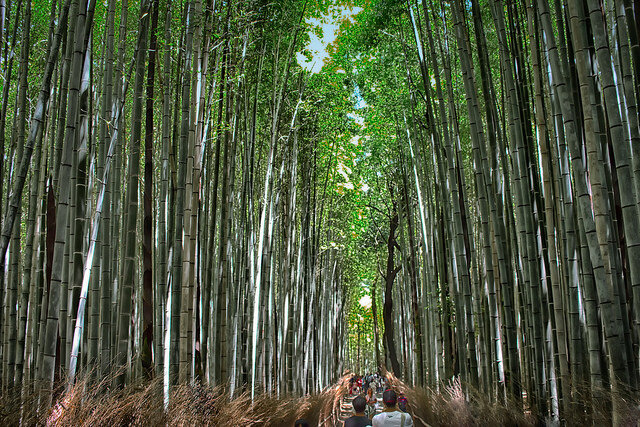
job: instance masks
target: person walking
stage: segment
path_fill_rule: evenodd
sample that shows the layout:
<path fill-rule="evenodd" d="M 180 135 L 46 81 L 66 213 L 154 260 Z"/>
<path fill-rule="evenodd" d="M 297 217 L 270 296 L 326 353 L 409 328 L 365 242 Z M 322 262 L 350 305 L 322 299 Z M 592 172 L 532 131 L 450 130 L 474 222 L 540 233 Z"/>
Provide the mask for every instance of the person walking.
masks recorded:
<path fill-rule="evenodd" d="M 408 401 L 406 397 L 405 397 L 403 393 L 400 393 L 397 400 L 397 405 L 400 411 L 405 412 L 405 413 L 408 412 L 407 409 Z"/>
<path fill-rule="evenodd" d="M 375 414 L 376 410 L 376 406 L 377 400 L 372 388 L 369 388 L 366 393 L 365 398 L 367 406 L 366 407 L 365 414 L 370 418 Z"/>
<path fill-rule="evenodd" d="M 366 401 L 364 397 L 359 396 L 354 399 L 352 403 L 355 414 L 344 421 L 344 427 L 360 427 L 371 426 L 371 420 L 365 415 L 365 411 Z"/>
<path fill-rule="evenodd" d="M 372 422 L 372 427 L 412 427 L 414 424 L 411 416 L 407 413 L 402 412 L 397 409 L 397 395 L 395 391 L 390 388 L 383 393 L 383 400 L 385 407 L 383 412 L 373 417 Z"/>
<path fill-rule="evenodd" d="M 349 382 L 349 395 L 352 396 L 353 394 L 354 389 L 356 380 L 356 376 L 357 375 L 353 374 L 350 379 Z"/>

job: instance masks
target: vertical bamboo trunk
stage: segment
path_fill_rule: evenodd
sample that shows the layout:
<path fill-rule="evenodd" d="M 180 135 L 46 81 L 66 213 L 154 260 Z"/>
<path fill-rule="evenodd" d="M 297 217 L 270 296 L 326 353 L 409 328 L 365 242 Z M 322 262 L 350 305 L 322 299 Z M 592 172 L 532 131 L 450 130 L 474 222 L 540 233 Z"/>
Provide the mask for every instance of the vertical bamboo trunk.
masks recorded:
<path fill-rule="evenodd" d="M 143 231 L 143 258 L 142 333 L 141 354 L 143 373 L 148 378 L 152 378 L 154 374 L 152 347 L 154 343 L 154 317 L 153 291 L 152 238 L 153 231 L 152 222 L 153 157 L 154 103 L 155 64 L 157 45 L 157 38 L 156 34 L 159 10 L 159 2 L 155 0 L 150 5 L 151 20 L 146 92 L 145 135 L 144 146 L 145 150 L 144 163 L 144 208 Z"/>
<path fill-rule="evenodd" d="M 608 261 L 604 262 L 609 256 L 606 244 L 601 248 L 596 230 L 596 225 L 591 213 L 591 202 L 584 173 L 584 166 L 580 154 L 575 126 L 575 120 L 571 105 L 572 101 L 570 97 L 559 59 L 554 35 L 552 31 L 548 8 L 544 2 L 537 1 L 538 13 L 541 22 L 553 80 L 553 88 L 558 94 L 564 122 L 565 132 L 572 158 L 572 170 L 578 196 L 578 206 L 582 224 L 584 228 L 597 290 L 597 295 L 602 315 L 602 324 L 609 351 L 609 362 L 616 367 L 617 372 L 626 370 L 625 352 L 610 349 L 620 349 L 625 347 L 619 321 L 620 309 L 619 303 L 612 294 L 613 285 Z M 603 209 L 600 205 L 596 209 Z M 587 314 L 590 318 L 593 313 Z"/>
<path fill-rule="evenodd" d="M 84 248 L 87 196 L 88 154 L 87 150 L 89 134 L 88 112 L 89 104 L 89 86 L 91 63 L 90 46 L 91 42 L 89 38 L 84 54 L 79 103 L 80 113 L 77 123 L 77 137 L 72 168 L 74 172 L 72 176 L 72 186 L 70 204 L 70 222 L 69 250 L 70 256 L 69 262 L 68 305 L 68 312 L 66 328 L 66 346 L 64 367 L 68 367 L 71 351 L 73 331 L 76 320 L 84 267 Z M 88 14 L 91 9 L 90 4 Z"/>
<path fill-rule="evenodd" d="M 79 354 L 80 343 L 84 326 L 85 310 L 92 270 L 95 266 L 95 259 L 96 251 L 100 244 L 98 240 L 100 225 L 106 190 L 109 184 L 109 175 L 112 158 L 113 158 L 118 138 L 118 129 L 117 124 L 123 109 L 123 102 L 121 102 L 113 120 L 116 125 L 114 129 L 114 134 L 109 142 L 109 147 L 105 155 L 103 173 L 98 192 L 95 211 L 92 218 L 87 256 L 81 274 L 81 286 L 78 304 L 77 315 L 73 335 L 68 374 L 69 380 L 69 389 L 73 386 L 77 369 Z M 126 93 L 127 84 L 126 83 L 122 93 Z"/>
<path fill-rule="evenodd" d="M 167 299 L 167 286 L 169 275 L 169 267 L 168 263 L 169 253 L 169 241 L 170 235 L 167 218 L 169 191 L 169 152 L 171 141 L 171 103 L 170 99 L 171 93 L 170 79 L 171 75 L 171 53 L 168 41 L 171 37 L 171 24 L 172 8 L 168 3 L 165 13 L 164 41 L 163 52 L 163 79 L 162 96 L 161 163 L 159 201 L 158 214 L 158 225 L 156 229 L 156 234 L 159 241 L 156 259 L 158 267 L 157 272 L 157 290 L 155 310 L 156 316 L 155 330 L 158 338 L 154 342 L 154 361 L 159 373 L 164 371 L 164 353 L 168 344 L 165 340 L 166 323 L 165 318 Z"/>
<path fill-rule="evenodd" d="M 68 220 L 69 192 L 69 186 L 62 185 L 59 192 L 56 217 L 56 230 L 52 269 L 48 299 L 47 317 L 43 345 L 42 367 L 38 379 L 49 384 L 48 390 L 52 390 L 56 360 L 56 347 L 58 334 L 61 286 L 65 238 Z M 75 14 L 72 20 L 75 24 L 74 54 L 71 63 L 67 117 L 67 127 L 62 148 L 62 163 L 60 167 L 60 176 L 58 182 L 69 182 L 70 177 L 75 133 L 75 125 L 79 107 L 78 94 L 80 88 L 84 45 L 84 30 L 87 2 L 83 0 L 79 6 L 72 9 Z M 43 391 L 40 400 L 41 409 L 47 409 L 51 404 L 51 392 Z M 55 44 L 59 45 L 60 29 L 66 22 L 68 8 L 63 8 L 63 14 L 61 18 Z M 51 52 L 49 60 L 55 62 L 58 46 L 55 46 L 55 52 Z M 46 92 L 48 97 L 49 87 L 45 86 Z M 49 66 L 53 69 L 53 63 Z"/>
<path fill-rule="evenodd" d="M 225 39 L 222 58 L 217 111 L 216 142 L 215 149 L 215 161 L 213 169 L 212 201 L 210 211 L 210 219 L 212 223 L 209 234 L 208 251 L 208 260 L 214 267 L 208 267 L 205 278 L 205 300 L 209 301 L 209 296 L 213 287 L 215 293 L 214 303 L 215 313 L 212 319 L 217 319 L 219 310 L 218 301 L 220 289 L 218 285 L 218 281 L 219 277 L 214 273 L 216 257 L 213 256 L 215 245 L 215 238 L 217 226 L 216 216 L 218 209 L 218 199 L 219 177 L 222 138 L 223 132 L 224 94 L 227 87 L 227 74 L 229 63 L 229 41 Z M 206 313 L 203 335 L 205 331 L 217 340 L 217 325 L 211 325 L 209 303 L 203 313 Z M 219 358 L 212 358 L 207 355 L 208 362 L 215 367 L 212 377 L 217 381 L 218 368 Z M 227 12 L 227 27 L 230 14 L 230 8 L 228 5 Z"/>
<path fill-rule="evenodd" d="M 3 324 L 2 331 L 3 335 L 2 344 L 3 348 L 1 366 L 2 371 L 1 386 L 3 390 L 12 388 L 14 381 L 15 344 L 16 332 L 16 309 L 18 289 L 18 279 L 17 271 L 20 252 L 15 250 L 15 247 L 20 245 L 20 221 L 9 231 L 11 246 L 8 273 L 5 277 L 4 270 L 0 278 L 2 283 L 3 297 L 2 315 L 6 320 Z M 17 144 L 18 133 L 23 133 L 17 124 L 24 122 L 25 97 L 26 89 L 24 83 L 26 79 L 26 63 L 23 58 L 25 49 L 24 44 L 21 48 L 19 78 L 20 84 L 17 91 L 16 104 L 18 114 L 13 116 L 10 142 L 9 159 L 11 159 L 9 170 L 14 172 L 7 175 L 8 186 L 11 187 L 12 181 L 16 181 L 15 165 L 19 164 L 23 146 Z M 12 48 L 12 52 L 18 39 L 17 34 L 18 21 L 20 16 L 20 6 L 16 14 Z M 1 120 L 3 161 L 4 161 L 4 135 L 6 119 L 4 115 Z M 9 103 L 9 90 L 10 84 L 4 84 L 4 98 L 5 104 Z M 21 218 L 21 203 L 16 212 L 16 216 Z M 13 57 L 7 70 L 11 72 Z M 8 81 L 11 76 L 7 74 L 6 78 Z M 6 107 L 2 108 L 6 114 Z"/>
<path fill-rule="evenodd" d="M 108 374 L 111 363 L 111 301 L 113 289 L 113 277 L 111 256 L 112 252 L 109 236 L 111 228 L 112 188 L 113 178 L 109 178 L 106 189 L 104 202 L 105 206 L 103 216 L 103 226 L 100 232 L 100 239 L 102 247 L 100 252 L 101 258 L 100 314 L 100 340 L 101 344 L 100 355 L 100 365 L 99 372 L 103 376 Z M 106 153 L 107 142 L 111 140 L 113 130 L 106 120 L 111 121 L 113 116 L 113 96 L 114 74 L 113 60 L 115 17 L 116 0 L 109 0 L 106 27 L 105 62 L 105 66 L 103 82 L 104 86 L 102 104 L 102 119 L 100 133 L 100 147 L 102 154 Z"/>
<path fill-rule="evenodd" d="M 554 179 L 551 158 L 552 152 L 546 122 L 546 108 L 544 103 L 540 62 L 540 58 L 537 48 L 537 42 L 533 28 L 533 18 L 530 8 L 528 8 L 533 64 L 535 95 L 535 106 L 538 146 L 540 147 L 545 201 L 545 213 L 547 240 L 550 263 L 550 274 L 553 296 L 553 303 L 555 326 L 555 347 L 558 354 L 562 395 L 560 401 L 560 408 L 564 413 L 567 409 L 571 395 L 568 366 L 568 355 L 573 354 L 578 357 L 575 351 L 569 354 L 567 346 L 568 338 L 565 324 L 564 309 L 562 301 L 560 272 L 556 260 L 561 260 L 557 252 L 556 233 L 556 214 L 552 201 L 553 197 L 560 197 L 554 191 L 552 183 Z"/>
<path fill-rule="evenodd" d="M 47 176 L 47 161 L 48 147 L 53 145 L 48 143 L 41 150 L 39 178 L 35 195 L 32 191 L 32 204 L 36 206 L 36 214 L 34 228 L 34 248 L 31 261 L 32 271 L 29 278 L 30 286 L 28 298 L 29 309 L 25 345 L 25 385 L 23 389 L 24 394 L 31 392 L 37 365 L 38 345 L 34 344 L 38 342 L 38 332 L 44 289 L 44 276 L 43 272 L 45 247 L 44 237 L 46 231 L 45 202 L 45 183 Z M 49 135 L 53 135 L 53 120 L 49 120 Z M 55 97 L 49 100 L 49 104 L 55 104 Z"/>
<path fill-rule="evenodd" d="M 593 195 L 596 232 L 603 256 L 605 269 L 608 280 L 615 284 L 619 279 L 615 275 L 615 264 L 616 250 L 611 251 L 612 243 L 610 239 L 611 216 L 609 203 L 605 194 L 606 184 L 605 172 L 601 166 L 604 153 L 600 152 L 596 138 L 596 133 L 599 129 L 600 124 L 595 112 L 596 104 L 595 82 L 590 74 L 588 63 L 589 59 L 587 50 L 586 31 L 580 27 L 580 22 L 584 20 L 584 10 L 575 2 L 570 2 L 569 7 L 573 38 L 576 50 L 576 66 L 580 81 L 580 87 L 584 118 L 588 162 L 591 170 L 590 179 Z M 619 346 L 617 351 L 610 354 L 610 361 L 616 377 L 612 383 L 614 390 L 618 387 L 618 381 L 622 384 L 629 384 L 629 363 L 626 359 L 626 351 L 621 351 Z M 621 314 L 614 285 L 610 288 L 613 292 L 614 317 L 618 319 Z M 628 157 L 618 158 L 616 154 L 616 161 L 625 166 L 628 173 Z M 624 344 L 624 336 L 620 335 L 618 339 Z M 617 322 L 616 329 L 622 326 L 621 322 Z M 633 195 L 630 188 L 626 189 Z M 626 183 L 633 185 L 632 181 Z"/>
<path fill-rule="evenodd" d="M 134 283 L 136 279 L 138 196 L 138 186 L 140 167 L 140 153 L 142 126 L 142 105 L 145 64 L 147 56 L 147 40 L 149 29 L 150 13 L 150 1 L 146 0 L 141 4 L 140 18 L 135 65 L 134 102 L 132 108 L 132 114 L 131 141 L 127 173 L 128 177 L 125 211 L 125 235 L 124 262 L 121 289 L 119 296 L 118 337 L 116 360 L 116 366 L 120 371 L 115 380 L 115 386 L 123 387 L 130 368 L 128 358 Z"/>
<path fill-rule="evenodd" d="M 216 377 L 220 383 L 225 384 L 229 381 L 228 375 L 229 367 L 228 355 L 229 351 L 228 342 L 228 305 L 231 300 L 227 291 L 230 286 L 228 277 L 229 271 L 228 259 L 231 248 L 229 236 L 231 232 L 231 211 L 233 204 L 232 194 L 230 190 L 232 177 L 232 165 L 234 164 L 235 148 L 231 129 L 235 129 L 237 117 L 235 113 L 235 95 L 228 84 L 227 89 L 226 122 L 231 126 L 224 132 L 224 155 L 222 165 L 223 174 L 221 198 L 219 248 L 218 260 L 217 264 L 218 268 L 217 277 L 219 278 L 218 285 L 218 291 L 216 325 L 218 329 L 217 340 L 217 346 L 219 354 L 219 363 Z"/>
<path fill-rule="evenodd" d="M 615 159 L 615 172 L 617 176 L 628 262 L 629 281 L 632 287 L 633 313 L 633 320 L 636 326 L 635 331 L 635 354 L 629 354 L 629 362 L 632 370 L 629 374 L 629 384 L 632 388 L 637 389 L 640 348 L 638 341 L 638 326 L 640 322 L 640 226 L 638 209 L 640 205 L 637 188 L 640 183 L 633 179 L 630 128 L 623 121 L 621 116 L 620 101 L 614 80 L 609 42 L 607 38 L 600 4 L 592 0 L 587 0 L 589 22 L 593 38 L 598 75 L 602 89 L 607 120 L 607 129 L 611 137 L 611 143 Z M 629 112 L 637 122 L 631 128 L 638 136 L 637 115 L 632 108 Z M 616 372 L 620 380 L 624 382 L 624 372 Z M 576 19 L 571 19 L 572 28 L 580 24 Z M 623 107 L 623 113 L 628 112 Z M 571 2 L 570 7 L 575 5 Z"/>
<path fill-rule="evenodd" d="M 218 211 L 218 198 L 222 144 L 227 141 L 227 132 L 223 130 L 223 123 L 229 120 L 228 111 L 229 93 L 226 98 L 227 104 L 224 103 L 226 90 L 230 87 L 227 81 L 230 67 L 230 48 L 231 41 L 225 38 L 222 59 L 222 65 L 219 86 L 217 125 L 216 137 L 214 174 L 211 218 L 214 222 L 210 232 L 210 241 L 209 245 L 211 252 L 210 257 L 214 266 L 211 270 L 214 275 L 211 281 L 214 287 L 215 297 L 215 323 L 207 326 L 214 329 L 215 342 L 219 352 L 214 362 L 214 381 L 219 382 L 227 381 L 222 376 L 222 372 L 227 370 L 227 356 L 228 352 L 226 344 L 227 339 L 226 314 L 227 295 L 226 291 L 227 285 L 221 283 L 223 279 L 220 268 L 225 268 L 220 265 L 222 251 L 216 257 L 213 250 L 215 239 L 217 223 L 215 219 Z M 225 28 L 229 28 L 231 16 L 231 8 L 228 4 Z M 227 233 L 221 229 L 227 225 L 222 223 L 222 216 L 221 214 L 220 228 L 221 239 Z M 220 252 L 226 246 L 226 242 L 220 239 L 218 243 Z M 220 207 L 227 202 L 222 197 Z M 223 340 L 225 342 L 224 346 L 220 346 Z M 224 321 L 225 327 L 220 327 Z"/>
<path fill-rule="evenodd" d="M 194 275 L 195 261 L 195 237 L 194 233 L 197 210 L 197 202 L 194 193 L 194 186 L 200 185 L 194 181 L 198 174 L 198 168 L 196 164 L 196 144 L 194 132 L 194 118 L 197 99 L 192 93 L 184 93 L 193 91 L 193 69 L 197 59 L 199 47 L 196 38 L 196 33 L 200 27 L 198 21 L 200 2 L 196 0 L 189 3 L 188 12 L 191 20 L 188 27 L 186 38 L 185 72 L 183 76 L 183 91 L 181 127 L 181 145 L 186 148 L 186 165 L 185 195 L 183 221 L 184 238 L 183 236 L 182 270 L 180 280 L 181 293 L 180 310 L 180 322 L 179 381 L 184 384 L 192 378 L 193 345 L 192 336 L 193 302 L 195 287 Z"/>
<path fill-rule="evenodd" d="M 185 217 L 185 210 L 187 162 L 189 143 L 188 138 L 191 73 L 191 62 L 193 30 L 193 5 L 190 1 L 186 10 L 187 15 L 186 28 L 186 45 L 181 88 L 181 117 L 179 135 L 179 164 L 176 193 L 176 219 L 174 227 L 173 253 L 174 253 L 172 277 L 171 282 L 172 295 L 170 329 L 170 335 L 171 339 L 169 361 L 170 365 L 169 376 L 169 384 L 173 385 L 186 377 L 187 369 L 183 360 L 187 355 L 182 338 L 182 323 L 181 314 L 182 300 L 188 297 L 183 295 L 183 284 L 185 275 L 183 273 L 183 231 L 188 226 Z M 188 318 L 183 320 L 188 323 Z"/>
<path fill-rule="evenodd" d="M 293 53 L 306 7 L 306 1 L 297 25 L 285 59 L 286 63 L 282 77 L 274 82 L 273 101 L 273 108 L 271 114 L 271 140 L 264 185 L 263 204 L 261 212 L 256 259 L 257 267 L 254 278 L 254 297 L 252 337 L 252 360 L 251 364 L 252 378 L 252 398 L 256 393 L 256 370 L 258 359 L 257 345 L 258 335 L 258 327 L 261 323 L 261 303 L 266 292 L 262 291 L 264 261 L 266 261 L 265 254 L 265 241 L 267 212 L 272 196 L 271 192 L 273 167 L 278 146 L 278 128 L 282 103 L 289 76 Z"/>
<path fill-rule="evenodd" d="M 8 379 L 9 387 L 14 384 L 18 387 L 22 385 L 26 330 L 26 323 L 29 282 L 18 271 L 18 263 L 12 273 L 10 286 L 14 287 L 15 296 L 11 300 L 11 315 L 9 321 L 10 335 L 9 333 L 10 346 L 6 349 L 9 354 Z M 19 94 L 18 103 L 19 112 L 17 117 L 18 127 L 18 141 L 24 141 L 26 129 L 27 105 L 26 100 L 28 67 L 30 47 L 30 35 L 31 5 L 27 2 L 24 14 L 24 24 L 26 29 L 23 33 L 21 50 Z M 14 233 L 11 246 L 15 261 L 19 261 L 21 236 L 21 221 L 14 226 Z M 27 229 L 27 249 L 24 253 L 24 266 L 30 270 L 29 262 L 32 254 L 33 246 L 33 227 L 31 230 Z M 35 151 L 36 161 L 31 180 L 34 187 L 38 179 L 40 150 L 42 146 L 42 137 L 36 143 Z M 19 143 L 15 161 L 20 162 L 22 153 L 21 144 Z M 35 213 L 34 206 L 30 205 L 28 214 L 31 218 Z M 19 301 L 17 293 L 17 284 L 21 281 Z M 18 216 L 21 216 L 22 209 L 18 209 Z M 29 221 L 33 225 L 33 220 Z"/>

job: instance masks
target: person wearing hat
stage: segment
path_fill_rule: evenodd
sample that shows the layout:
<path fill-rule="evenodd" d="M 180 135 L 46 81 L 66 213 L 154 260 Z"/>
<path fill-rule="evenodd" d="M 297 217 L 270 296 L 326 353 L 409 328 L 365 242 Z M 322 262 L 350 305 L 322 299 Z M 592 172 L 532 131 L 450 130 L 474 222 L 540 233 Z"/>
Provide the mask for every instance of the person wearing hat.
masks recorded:
<path fill-rule="evenodd" d="M 397 404 L 397 395 L 395 391 L 391 389 L 387 389 L 383 394 L 384 409 L 383 412 L 373 417 L 372 422 L 372 427 L 413 427 L 413 422 L 412 417 L 407 413 L 399 411 L 396 406 Z"/>

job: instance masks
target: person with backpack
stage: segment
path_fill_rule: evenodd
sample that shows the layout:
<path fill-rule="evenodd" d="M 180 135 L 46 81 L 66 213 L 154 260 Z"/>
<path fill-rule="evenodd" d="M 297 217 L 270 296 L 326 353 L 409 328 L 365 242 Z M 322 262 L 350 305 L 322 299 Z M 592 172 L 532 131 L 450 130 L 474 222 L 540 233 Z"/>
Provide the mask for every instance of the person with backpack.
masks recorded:
<path fill-rule="evenodd" d="M 407 413 L 399 411 L 397 407 L 397 395 L 395 391 L 390 388 L 383 393 L 383 400 L 385 407 L 383 412 L 373 417 L 372 422 L 372 427 L 413 427 L 413 421 L 411 416 Z"/>

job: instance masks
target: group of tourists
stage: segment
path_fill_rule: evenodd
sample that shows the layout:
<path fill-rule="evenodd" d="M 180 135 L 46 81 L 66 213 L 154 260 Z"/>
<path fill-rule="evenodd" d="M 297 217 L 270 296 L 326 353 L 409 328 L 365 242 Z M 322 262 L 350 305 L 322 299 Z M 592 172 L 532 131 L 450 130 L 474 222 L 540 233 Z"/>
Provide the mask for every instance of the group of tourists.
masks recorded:
<path fill-rule="evenodd" d="M 380 393 L 387 388 L 387 379 L 378 373 L 371 373 L 364 376 L 352 375 L 349 381 L 349 392 L 350 396 L 356 395 L 362 393 L 367 394 L 368 390 L 373 390 L 373 393 Z"/>
<path fill-rule="evenodd" d="M 354 415 L 343 422 L 345 427 L 379 426 L 408 427 L 413 426 L 413 419 L 407 412 L 407 400 L 402 393 L 398 393 L 390 388 L 386 378 L 376 372 L 362 376 L 353 374 L 349 380 L 349 396 L 357 395 L 352 402 Z M 382 402 L 378 402 L 376 395 L 382 392 Z"/>
<path fill-rule="evenodd" d="M 372 417 L 366 415 L 368 403 L 366 398 L 358 395 L 352 402 L 354 413 L 356 414 L 344 421 L 344 427 L 363 427 L 367 426 L 380 427 L 413 427 L 413 422 L 412 418 L 406 411 L 407 400 L 401 394 L 400 396 L 392 389 L 388 389 L 383 392 L 382 398 L 384 405 L 382 412 Z"/>
<path fill-rule="evenodd" d="M 414 426 L 412 417 L 407 411 L 408 402 L 405 396 L 390 388 L 386 378 L 378 373 L 374 373 L 363 376 L 353 374 L 349 380 L 349 396 L 357 395 L 352 402 L 354 415 L 344 421 L 344 427 L 363 427 L 367 426 L 380 427 L 410 427 Z M 305 419 L 300 419 L 295 422 L 295 427 L 308 427 L 309 423 Z M 378 401 L 376 394 L 382 393 L 382 402 Z"/>

